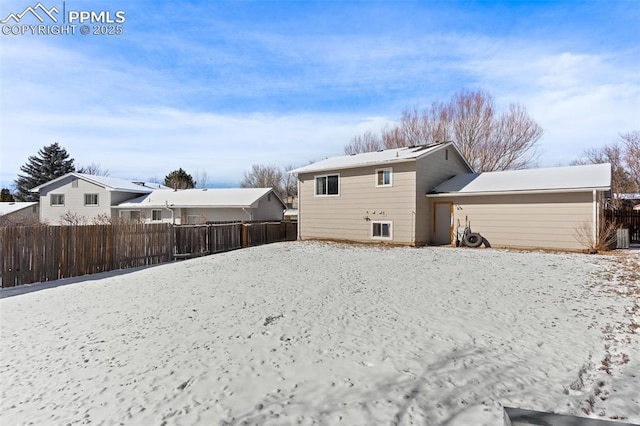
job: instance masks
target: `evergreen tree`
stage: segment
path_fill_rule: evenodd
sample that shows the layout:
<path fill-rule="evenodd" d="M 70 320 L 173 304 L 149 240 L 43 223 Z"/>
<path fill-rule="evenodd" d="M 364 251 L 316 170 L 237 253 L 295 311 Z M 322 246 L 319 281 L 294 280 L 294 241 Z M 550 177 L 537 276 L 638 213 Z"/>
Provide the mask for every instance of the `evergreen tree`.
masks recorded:
<path fill-rule="evenodd" d="M 14 197 L 19 201 L 38 201 L 40 196 L 36 193 L 31 193 L 29 190 L 66 174 L 75 171 L 74 160 L 70 158 L 66 150 L 57 143 L 41 148 L 36 155 L 28 157 L 28 161 L 20 169 L 24 174 L 19 174 L 18 178 L 15 182 L 16 186 L 16 190 Z"/>
<path fill-rule="evenodd" d="M 0 192 L 0 202 L 13 202 L 15 201 L 9 189 L 5 188 L 2 188 Z"/>
<path fill-rule="evenodd" d="M 174 189 L 185 189 L 194 188 L 196 184 L 193 179 L 191 175 L 186 173 L 182 168 L 178 168 L 180 169 L 170 172 L 165 178 L 164 185 Z"/>

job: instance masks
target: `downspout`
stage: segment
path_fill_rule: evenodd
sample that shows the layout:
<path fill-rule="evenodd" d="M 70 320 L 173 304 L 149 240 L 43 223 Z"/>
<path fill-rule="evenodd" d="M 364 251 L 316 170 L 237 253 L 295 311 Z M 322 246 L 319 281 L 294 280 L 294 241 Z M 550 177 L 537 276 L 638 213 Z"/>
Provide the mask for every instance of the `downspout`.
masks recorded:
<path fill-rule="evenodd" d="M 253 220 L 253 216 L 252 211 L 250 212 L 247 211 L 245 207 L 242 207 L 242 210 L 249 215 L 249 220 Z"/>
<path fill-rule="evenodd" d="M 598 243 L 598 215 L 597 192 L 595 189 L 592 191 L 593 205 L 593 210 L 592 214 L 593 216 L 593 241 L 596 246 Z"/>
<path fill-rule="evenodd" d="M 297 209 L 298 213 L 297 218 L 297 239 L 299 240 L 303 239 L 301 237 L 300 231 L 301 225 L 301 206 L 300 185 L 300 180 L 298 176 L 296 176 L 297 180 L 297 190 L 298 204 Z"/>
<path fill-rule="evenodd" d="M 175 225 L 174 210 L 170 208 L 169 209 L 168 201 L 165 201 L 165 208 L 171 212 L 171 221 L 172 225 Z"/>

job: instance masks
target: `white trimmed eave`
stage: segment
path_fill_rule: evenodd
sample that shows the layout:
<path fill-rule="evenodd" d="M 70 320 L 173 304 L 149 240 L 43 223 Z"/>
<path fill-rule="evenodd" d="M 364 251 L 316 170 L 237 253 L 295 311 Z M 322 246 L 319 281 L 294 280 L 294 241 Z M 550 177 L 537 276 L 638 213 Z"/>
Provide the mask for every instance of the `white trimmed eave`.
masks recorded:
<path fill-rule="evenodd" d="M 190 205 L 168 204 L 169 208 L 195 208 L 214 209 L 243 208 L 253 208 L 253 205 L 228 205 L 222 206 L 200 205 Z M 112 206 L 112 208 L 127 209 L 157 209 L 166 208 L 168 206 L 166 204 L 157 205 L 141 204 L 137 204 L 135 205 L 122 205 Z"/>
<path fill-rule="evenodd" d="M 454 192 L 431 194 L 426 194 L 426 198 L 437 198 L 469 196 L 480 196 L 503 195 L 509 195 L 546 194 L 571 193 L 589 192 L 596 191 L 600 192 L 609 191 L 611 187 L 600 187 L 598 188 L 581 188 L 561 189 L 539 190 L 524 190 L 502 191 L 471 192 Z"/>
<path fill-rule="evenodd" d="M 350 169 L 354 169 L 366 167 L 379 166 L 384 166 L 394 164 L 404 163 L 411 162 L 415 162 L 417 158 L 411 158 L 405 159 L 392 160 L 381 162 L 361 163 L 361 164 L 338 167 L 323 168 L 297 172 L 292 171 L 287 173 L 299 175 L 303 174 L 333 172 Z"/>

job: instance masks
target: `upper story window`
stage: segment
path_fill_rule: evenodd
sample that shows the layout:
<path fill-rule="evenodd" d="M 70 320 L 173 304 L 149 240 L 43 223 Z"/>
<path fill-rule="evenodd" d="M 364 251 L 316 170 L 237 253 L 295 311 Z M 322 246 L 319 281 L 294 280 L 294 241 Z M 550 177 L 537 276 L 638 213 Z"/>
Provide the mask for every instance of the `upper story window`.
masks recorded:
<path fill-rule="evenodd" d="M 50 197 L 50 202 L 51 206 L 64 206 L 64 202 L 65 202 L 64 198 L 64 194 L 51 194 Z"/>
<path fill-rule="evenodd" d="M 87 206 L 97 206 L 98 204 L 98 194 L 84 194 L 84 205 Z"/>
<path fill-rule="evenodd" d="M 392 186 L 392 168 L 386 168 L 382 169 L 376 169 L 376 186 L 379 187 Z"/>
<path fill-rule="evenodd" d="M 332 174 L 334 175 L 315 176 L 315 196 L 339 196 L 339 174 Z"/>

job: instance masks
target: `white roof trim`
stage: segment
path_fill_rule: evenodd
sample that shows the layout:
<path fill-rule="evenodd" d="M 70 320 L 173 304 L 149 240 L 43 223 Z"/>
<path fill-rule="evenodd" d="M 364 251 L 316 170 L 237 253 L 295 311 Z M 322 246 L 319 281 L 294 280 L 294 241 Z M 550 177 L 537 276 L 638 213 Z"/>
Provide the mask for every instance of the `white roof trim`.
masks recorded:
<path fill-rule="evenodd" d="M 0 216 L 5 215 L 12 214 L 33 206 L 39 204 L 39 202 L 0 202 Z"/>
<path fill-rule="evenodd" d="M 66 174 L 29 190 L 31 192 L 39 192 L 41 189 L 56 183 L 68 177 L 72 176 L 78 179 L 81 179 L 104 188 L 108 191 L 112 191 L 136 193 L 148 193 L 160 189 L 170 189 L 167 187 L 159 183 L 142 182 L 145 186 L 134 183 L 134 181 L 106 176 L 102 176 L 83 174 L 75 172 L 71 172 Z"/>
<path fill-rule="evenodd" d="M 610 190 L 611 184 L 611 164 L 595 164 L 590 165 L 529 169 L 476 173 L 457 175 L 435 187 L 431 194 L 441 194 L 466 195 L 494 193 L 525 193 L 548 192 L 552 190 L 561 192 L 597 190 L 604 191 Z"/>
<path fill-rule="evenodd" d="M 264 197 L 270 194 L 274 195 L 276 199 L 284 209 L 285 205 L 272 188 L 208 188 L 206 189 L 164 190 L 156 190 L 148 194 L 123 202 L 111 208 L 128 209 L 134 208 L 139 209 L 184 208 L 202 208 L 211 209 L 234 208 L 255 208 Z"/>
<path fill-rule="evenodd" d="M 535 194 L 547 194 L 570 193 L 574 193 L 598 191 L 607 191 L 611 188 L 584 188 L 562 189 L 538 190 L 505 191 L 477 192 L 468 192 L 470 193 L 458 192 L 441 193 L 431 194 L 426 194 L 426 198 L 445 198 L 462 197 L 481 196 L 504 195 L 513 195 L 520 194 L 524 195 Z"/>
<path fill-rule="evenodd" d="M 352 155 L 346 155 L 331 157 L 290 171 L 289 173 L 293 174 L 326 172 L 364 167 L 377 166 L 383 167 L 401 163 L 412 162 L 445 148 L 453 147 L 454 149 L 467 166 L 469 170 L 473 170 L 468 162 L 462 155 L 453 142 L 447 142 L 436 145 L 427 145 L 389 149 L 380 151 L 363 153 Z"/>

